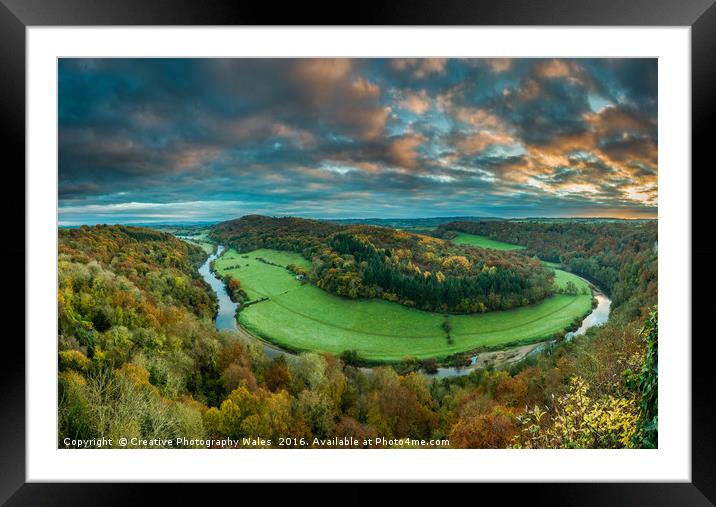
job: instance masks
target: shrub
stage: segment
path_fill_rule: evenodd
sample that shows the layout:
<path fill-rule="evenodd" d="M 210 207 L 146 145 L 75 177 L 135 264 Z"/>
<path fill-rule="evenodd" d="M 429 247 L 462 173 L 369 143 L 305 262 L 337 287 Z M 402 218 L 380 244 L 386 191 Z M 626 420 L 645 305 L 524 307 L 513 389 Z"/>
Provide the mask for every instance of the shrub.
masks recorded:
<path fill-rule="evenodd" d="M 351 350 L 346 350 L 341 353 L 340 358 L 346 365 L 357 366 L 361 365 L 361 359 L 358 351 L 354 349 L 349 349 Z"/>

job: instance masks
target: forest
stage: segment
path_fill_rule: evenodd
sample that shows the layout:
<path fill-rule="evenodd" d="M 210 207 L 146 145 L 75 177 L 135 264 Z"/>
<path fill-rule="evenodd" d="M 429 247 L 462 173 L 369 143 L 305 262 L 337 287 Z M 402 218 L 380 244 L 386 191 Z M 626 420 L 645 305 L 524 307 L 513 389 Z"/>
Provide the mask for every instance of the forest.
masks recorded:
<path fill-rule="evenodd" d="M 288 217 L 276 218 L 253 215 L 216 225 L 211 232 L 212 238 L 241 252 L 267 248 L 301 253 L 313 265 L 307 274 L 310 282 L 331 293 L 350 298 L 380 298 L 423 310 L 456 313 L 474 313 L 509 309 L 538 302 L 553 293 L 554 276 L 552 270 L 543 267 L 538 259 L 518 253 L 489 250 L 457 245 L 440 239 L 387 228 L 360 224 L 341 225 L 328 222 Z"/>
<path fill-rule="evenodd" d="M 543 260 L 560 263 L 569 270 L 594 282 L 611 296 L 615 306 L 628 305 L 630 315 L 636 317 L 641 309 L 632 297 L 637 293 L 642 293 L 644 299 L 655 302 L 657 298 L 657 254 L 658 224 L 656 220 L 634 222 L 622 221 L 563 222 L 553 223 L 525 221 L 460 221 L 439 225 L 436 235 L 446 239 L 454 237 L 456 231 L 485 236 L 492 239 L 527 246 L 526 253 L 537 256 Z"/>
<path fill-rule="evenodd" d="M 59 447 L 67 446 L 65 438 L 191 438 L 185 446 L 203 447 L 202 438 L 264 438 L 244 445 L 274 447 L 281 437 L 291 436 L 299 447 L 312 447 L 316 437 L 447 439 L 453 448 L 629 448 L 658 446 L 657 390 L 658 336 L 656 249 L 656 224 L 540 224 L 496 222 L 490 225 L 453 224 L 444 231 L 475 227 L 472 231 L 527 246 L 531 253 L 564 263 L 603 283 L 613 295 L 612 314 L 607 324 L 506 370 L 478 369 L 463 377 L 434 380 L 419 373 L 399 374 L 399 368 L 384 366 L 365 372 L 330 354 L 309 353 L 268 358 L 257 341 L 215 329 L 212 320 L 217 307 L 213 294 L 196 271 L 207 253 L 168 234 L 136 227 L 98 226 L 59 231 L 58 286 Z M 491 252 L 474 257 L 449 245 L 361 228 L 343 237 L 344 229 L 328 223 L 296 222 L 293 237 L 282 238 L 280 224 L 269 221 L 271 229 L 256 228 L 237 235 L 235 222 L 216 229 L 214 236 L 243 249 L 262 247 L 309 250 L 312 262 L 321 266 L 327 254 L 349 263 L 370 265 L 373 248 L 392 263 L 394 253 L 417 241 L 431 245 L 410 260 L 422 271 L 462 252 L 473 270 L 476 264 L 494 266 L 527 263 Z M 368 240 L 363 250 L 352 243 L 354 237 Z M 531 232 L 540 240 L 529 241 Z"/>

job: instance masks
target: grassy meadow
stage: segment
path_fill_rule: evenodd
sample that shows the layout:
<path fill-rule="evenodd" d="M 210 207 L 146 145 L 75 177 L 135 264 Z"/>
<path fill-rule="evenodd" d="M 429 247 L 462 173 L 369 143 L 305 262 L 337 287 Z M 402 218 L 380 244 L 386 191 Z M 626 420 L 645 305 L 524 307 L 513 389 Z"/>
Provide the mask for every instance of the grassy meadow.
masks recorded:
<path fill-rule="evenodd" d="M 485 236 L 476 235 L 460 232 L 458 232 L 458 236 L 451 241 L 456 244 L 467 245 L 498 250 L 522 250 L 526 247 L 518 245 L 493 240 Z"/>
<path fill-rule="evenodd" d="M 204 232 L 198 234 L 194 234 L 190 236 L 180 235 L 176 235 L 183 240 L 189 243 L 196 245 L 200 247 L 209 255 L 213 254 L 215 249 L 215 244 L 208 237 L 208 233 Z"/>
<path fill-rule="evenodd" d="M 480 315 L 452 315 L 448 317 L 452 330 L 452 344 L 448 344 L 442 325 L 445 319 L 443 314 L 424 312 L 382 300 L 351 300 L 333 295 L 308 283 L 302 284 L 286 269 L 263 262 L 258 258 L 283 266 L 290 264 L 308 266 L 309 262 L 299 254 L 265 249 L 240 254 L 231 248 L 216 261 L 216 270 L 239 279 L 243 288 L 252 300 L 266 297 L 270 299 L 246 307 L 239 315 L 241 327 L 266 340 L 294 351 L 325 351 L 337 354 L 349 349 L 357 349 L 363 359 L 385 362 L 399 361 L 409 355 L 418 358 L 441 358 L 482 347 L 493 348 L 542 340 L 569 326 L 574 318 L 587 314 L 591 308 L 591 295 L 556 295 L 536 305 L 503 312 L 493 312 Z M 586 286 L 585 282 L 570 273 L 557 270 L 556 283 L 563 285 L 572 280 L 579 289 Z"/>

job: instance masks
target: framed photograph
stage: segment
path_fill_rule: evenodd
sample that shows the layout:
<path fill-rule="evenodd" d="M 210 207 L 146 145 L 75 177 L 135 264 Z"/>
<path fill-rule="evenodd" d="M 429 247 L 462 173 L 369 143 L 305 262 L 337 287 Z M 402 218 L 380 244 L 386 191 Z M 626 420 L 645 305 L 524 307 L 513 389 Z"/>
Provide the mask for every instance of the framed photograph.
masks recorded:
<path fill-rule="evenodd" d="M 435 482 L 530 483 L 524 498 L 553 502 L 711 505 L 716 495 L 713 440 L 714 397 L 706 335 L 693 326 L 692 315 L 706 314 L 709 298 L 692 293 L 692 270 L 709 286 L 714 249 L 691 245 L 710 213 L 692 208 L 709 202 L 708 170 L 692 171 L 708 152 L 716 62 L 716 9 L 711 2 L 525 2 L 451 2 L 367 7 L 347 21 L 219 3 L 159 2 L 151 5 L 3 0 L 0 10 L 3 64 L 1 96 L 9 174 L 19 175 L 3 203 L 8 218 L 7 265 L 25 265 L 25 343 L 8 338 L 4 377 L 1 499 L 12 505 L 92 502 L 100 495 L 120 504 L 136 501 L 138 482 Z M 26 189 L 24 232 L 16 217 L 20 185 Z"/>

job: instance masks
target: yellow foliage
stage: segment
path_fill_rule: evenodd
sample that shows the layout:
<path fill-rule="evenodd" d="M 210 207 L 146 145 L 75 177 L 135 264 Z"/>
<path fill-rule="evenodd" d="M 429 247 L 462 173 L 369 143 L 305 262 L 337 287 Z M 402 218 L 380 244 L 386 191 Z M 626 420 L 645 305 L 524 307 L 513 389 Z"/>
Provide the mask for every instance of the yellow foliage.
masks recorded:
<path fill-rule="evenodd" d="M 143 366 L 130 363 L 125 363 L 122 367 L 116 370 L 117 377 L 125 379 L 137 386 L 151 386 L 149 379 L 149 371 Z"/>
<path fill-rule="evenodd" d="M 634 398 L 617 398 L 610 395 L 594 400 L 589 395 L 589 383 L 577 375 L 570 379 L 568 393 L 556 400 L 551 422 L 546 419 L 546 413 L 537 406 L 522 417 L 522 433 L 516 439 L 514 447 L 537 448 L 633 448 L 632 438 L 635 432 L 638 418 L 638 406 Z"/>
<path fill-rule="evenodd" d="M 84 376 L 75 371 L 69 370 L 68 371 L 64 371 L 59 374 L 58 377 L 60 380 L 70 385 L 79 386 L 86 386 L 87 382 Z"/>
<path fill-rule="evenodd" d="M 470 269 L 471 265 L 470 261 L 464 256 L 453 255 L 448 257 L 443 261 L 442 266 L 447 269 L 456 269 L 464 271 L 468 271 Z"/>
<path fill-rule="evenodd" d="M 64 350 L 59 352 L 59 367 L 60 371 L 67 370 L 84 370 L 89 365 L 90 361 L 83 353 L 77 350 Z"/>
<path fill-rule="evenodd" d="M 203 418 L 203 423 L 208 435 L 215 437 L 221 436 L 224 432 L 223 427 L 223 420 L 222 413 L 215 407 L 211 407 L 204 413 Z"/>

